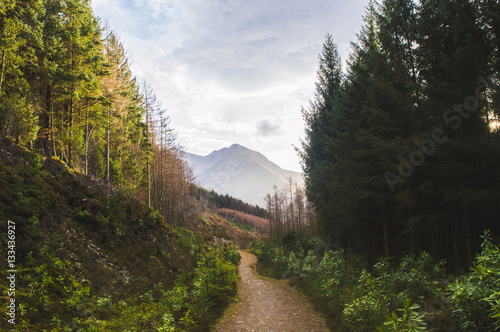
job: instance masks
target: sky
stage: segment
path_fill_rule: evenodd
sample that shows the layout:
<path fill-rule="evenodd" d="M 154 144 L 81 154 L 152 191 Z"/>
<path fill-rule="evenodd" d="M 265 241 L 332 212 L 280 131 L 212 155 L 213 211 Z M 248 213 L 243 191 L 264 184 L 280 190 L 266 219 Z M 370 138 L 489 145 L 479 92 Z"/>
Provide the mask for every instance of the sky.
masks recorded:
<path fill-rule="evenodd" d="M 300 139 L 304 137 L 304 126 L 301 109 L 308 107 L 314 95 L 318 57 L 327 33 L 332 34 L 343 61 L 347 59 L 351 49 L 350 42 L 354 41 L 363 23 L 362 19 L 368 0 L 114 0 L 93 0 L 94 13 L 118 35 L 127 50 L 133 73 L 141 83 L 146 81 L 153 89 L 171 121 L 171 126 L 177 134 L 177 142 L 188 152 L 204 155 L 236 143 L 260 152 L 285 169 L 301 171 L 300 162 L 294 147 L 300 147 Z"/>

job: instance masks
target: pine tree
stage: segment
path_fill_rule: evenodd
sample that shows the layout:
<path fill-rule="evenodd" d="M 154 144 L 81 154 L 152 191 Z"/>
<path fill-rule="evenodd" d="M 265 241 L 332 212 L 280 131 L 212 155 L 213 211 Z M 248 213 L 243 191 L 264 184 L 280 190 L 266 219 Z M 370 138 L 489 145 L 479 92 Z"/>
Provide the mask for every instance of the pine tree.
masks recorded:
<path fill-rule="evenodd" d="M 44 155 L 51 155 L 58 156 L 56 140 L 56 135 L 59 130 L 56 124 L 58 109 L 58 96 L 57 85 L 59 79 L 57 67 L 64 61 L 62 49 L 62 32 L 64 28 L 62 13 L 62 1 L 49 1 L 44 3 L 42 39 L 42 45 L 38 51 L 37 55 L 39 66 L 37 73 L 39 78 L 35 84 L 40 105 L 39 120 L 40 131 L 38 135 L 37 147 L 41 149 Z"/>
<path fill-rule="evenodd" d="M 145 80 L 142 86 L 142 97 L 143 107 L 145 111 L 146 137 L 146 141 L 148 142 L 147 151 L 148 156 L 146 168 L 147 176 L 147 201 L 149 206 L 152 206 L 154 204 L 152 200 L 151 192 L 153 171 L 151 162 L 153 153 L 151 145 L 154 139 L 154 135 L 153 114 L 158 111 L 158 104 L 156 98 L 156 96 L 151 88 Z"/>
<path fill-rule="evenodd" d="M 368 185 L 375 180 L 380 180 L 378 172 L 374 166 L 378 167 L 378 156 L 372 152 L 373 147 L 370 139 L 373 135 L 369 133 L 371 123 L 374 99 L 372 89 L 378 83 L 375 74 L 378 63 L 382 63 L 383 58 L 381 54 L 377 23 L 377 14 L 374 3 L 371 2 L 364 18 L 365 24 L 358 36 L 358 42 L 352 44 L 353 52 L 348 62 L 348 71 L 342 91 L 342 97 L 338 106 L 338 110 L 335 122 L 338 129 L 338 136 L 336 140 L 330 140 L 329 147 L 330 153 L 340 156 L 333 172 L 337 175 L 336 187 L 337 197 L 336 203 L 338 216 L 341 221 L 338 232 L 340 236 L 333 238 L 335 242 L 340 242 L 345 246 L 360 252 L 365 252 L 367 247 L 371 248 L 370 253 L 376 256 L 379 252 L 375 250 L 381 242 L 379 234 L 382 227 L 380 227 L 378 206 L 372 201 L 379 196 Z"/>
<path fill-rule="evenodd" d="M 124 47 L 114 33 L 105 28 L 104 51 L 105 55 L 107 76 L 102 80 L 105 101 L 103 104 L 105 111 L 105 128 L 104 132 L 106 144 L 105 159 L 106 168 L 105 175 L 107 182 L 119 185 L 122 181 L 124 176 L 131 180 L 134 176 L 123 172 L 132 155 L 133 146 L 133 142 L 138 140 L 137 135 L 143 135 L 139 128 L 142 114 L 140 110 L 138 95 L 138 88 L 135 79 L 132 75 L 129 67 L 128 60 Z M 130 163 L 135 164 L 135 160 L 131 160 Z"/>
<path fill-rule="evenodd" d="M 490 114 L 496 122 L 492 124 L 498 127 L 498 121 L 500 118 L 500 40 L 500 5 L 499 1 L 489 0 L 487 1 L 479 1 L 479 7 L 481 23 L 481 27 L 485 33 L 487 39 L 486 44 L 490 46 L 489 63 L 489 67 L 483 75 L 485 78 L 489 78 L 491 84 L 489 84 L 486 94 L 489 98 L 490 102 L 487 106 Z"/>
<path fill-rule="evenodd" d="M 0 3 L 0 111 L 0 131 L 3 135 L 12 136 L 17 142 L 30 144 L 35 140 L 38 129 L 35 99 L 31 83 L 34 78 L 38 65 L 36 51 L 40 46 L 41 28 L 42 24 L 40 17 L 44 11 L 40 1 L 35 0 L 25 1 L 8 0 Z"/>
<path fill-rule="evenodd" d="M 426 181 L 415 182 L 412 186 L 415 193 L 411 199 L 424 202 L 426 196 L 432 195 L 434 199 L 426 201 L 426 208 L 413 209 L 414 219 L 421 223 L 414 240 L 438 257 L 446 257 L 454 269 L 461 268 L 460 263 L 464 257 L 471 263 L 474 249 L 478 244 L 472 235 L 481 233 L 476 221 L 479 216 L 485 224 L 491 217 L 491 207 L 494 203 L 493 187 L 495 176 L 494 148 L 489 138 L 487 100 L 484 96 L 487 86 L 481 77 L 488 74 L 491 49 L 485 29 L 481 25 L 481 13 L 478 1 L 422 1 L 419 27 L 420 33 L 418 54 L 420 58 L 421 76 L 426 83 L 424 89 L 427 98 L 423 106 L 427 121 L 445 133 L 447 140 L 437 144 L 433 155 L 423 169 Z M 431 235 L 430 242 L 426 236 L 420 235 L 422 230 Z M 401 205 L 407 209 L 409 204 L 407 198 Z M 450 247 L 457 247 L 451 252 Z"/>
<path fill-rule="evenodd" d="M 78 156 L 83 146 L 82 138 L 84 137 L 82 130 L 81 112 L 83 107 L 82 103 L 91 90 L 96 88 L 98 64 L 102 59 L 100 53 L 100 42 L 101 30 L 96 19 L 93 15 L 89 0 L 67 0 L 62 3 L 61 10 L 63 17 L 64 29 L 62 33 L 63 57 L 64 61 L 58 66 L 60 82 L 60 89 L 64 121 L 61 125 L 65 126 L 63 141 L 65 145 L 65 155 L 67 163 L 71 166 L 73 162 L 73 155 Z"/>
<path fill-rule="evenodd" d="M 332 195 L 330 189 L 332 182 L 330 170 L 335 160 L 335 155 L 325 153 L 325 142 L 334 135 L 332 119 L 336 110 L 335 109 L 342 83 L 342 65 L 336 46 L 333 41 L 332 35 L 328 34 L 324 42 L 317 73 L 315 100 L 311 102 L 309 109 L 303 109 L 303 115 L 306 126 L 306 136 L 302 144 L 302 149 L 300 153 L 307 186 L 307 198 L 317 208 L 321 226 L 325 236 L 332 234 L 335 226 L 333 206 L 335 199 Z"/>

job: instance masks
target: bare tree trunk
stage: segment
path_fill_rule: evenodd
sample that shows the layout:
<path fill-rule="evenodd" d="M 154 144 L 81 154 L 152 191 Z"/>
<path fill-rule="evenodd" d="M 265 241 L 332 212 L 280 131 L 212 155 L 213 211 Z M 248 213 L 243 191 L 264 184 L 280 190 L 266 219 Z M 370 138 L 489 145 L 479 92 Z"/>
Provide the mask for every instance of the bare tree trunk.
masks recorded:
<path fill-rule="evenodd" d="M 468 264 L 471 265 L 473 260 L 472 249 L 470 232 L 468 218 L 467 210 L 465 206 L 465 201 L 464 203 L 464 224 L 466 240 L 466 244 L 467 256 Z"/>
<path fill-rule="evenodd" d="M 50 109 L 50 134 L 52 143 L 53 151 L 54 156 L 58 157 L 57 156 L 56 140 L 54 134 L 54 129 L 55 123 L 54 125 L 55 120 L 54 107 L 52 103 L 51 102 Z"/>
<path fill-rule="evenodd" d="M 4 74 L 5 68 L 5 58 L 6 52 L 4 49 L 2 52 L 2 64 L 0 76 L 0 96 L 1 96 L 3 89 Z"/>
<path fill-rule="evenodd" d="M 296 231 L 296 225 L 294 217 L 294 213 L 293 194 L 293 181 L 292 177 L 289 177 L 288 181 L 288 185 L 287 189 L 289 190 L 290 196 L 290 207 L 291 227 L 293 231 Z"/>
<path fill-rule="evenodd" d="M 150 157 L 151 151 L 150 128 L 149 109 L 149 105 L 147 84 L 148 83 L 144 82 L 144 92 L 145 90 L 144 96 L 145 100 L 146 120 L 146 139 L 148 144 L 147 145 L 147 174 L 148 206 L 151 207 L 151 162 Z"/>
<path fill-rule="evenodd" d="M 106 137 L 106 180 L 108 187 L 110 183 L 110 107 L 108 104 L 107 109 L 108 109 L 107 114 L 107 118 Z"/>
<path fill-rule="evenodd" d="M 73 96 L 70 97 L 69 112 L 69 133 L 68 152 L 68 166 L 72 168 L 72 149 L 73 129 Z"/>
<path fill-rule="evenodd" d="M 385 202 L 385 196 L 382 192 L 382 213 L 383 233 L 383 234 L 384 255 L 389 258 L 389 252 L 390 254 L 389 247 L 389 242 L 388 225 L 387 214 Z"/>
<path fill-rule="evenodd" d="M 90 141 L 89 134 L 89 102 L 87 99 L 87 103 L 86 122 L 85 143 L 85 175 L 88 175 L 88 163 L 89 155 L 88 157 L 89 147 L 89 139 Z"/>
<path fill-rule="evenodd" d="M 45 103 L 45 108 L 42 112 L 40 116 L 40 126 L 42 130 L 42 134 L 40 138 L 40 143 L 42 147 L 42 151 L 45 155 L 45 153 L 50 154 L 50 149 L 49 144 L 51 132 L 51 93 L 50 86 L 47 84 L 45 98 L 46 98 Z"/>

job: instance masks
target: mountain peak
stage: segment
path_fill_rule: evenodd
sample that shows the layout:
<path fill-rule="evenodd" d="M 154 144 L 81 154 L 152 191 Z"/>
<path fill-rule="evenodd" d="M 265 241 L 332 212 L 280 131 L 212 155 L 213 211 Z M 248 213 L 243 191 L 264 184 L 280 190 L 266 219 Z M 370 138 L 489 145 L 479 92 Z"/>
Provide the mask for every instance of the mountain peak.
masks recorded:
<path fill-rule="evenodd" d="M 232 153 L 238 151 L 247 151 L 256 152 L 254 151 L 249 149 L 239 144 L 235 143 L 231 145 L 232 146 L 222 148 L 217 150 L 214 150 L 208 155 L 204 157 L 212 156 L 210 157 L 219 156 L 223 154 Z"/>
<path fill-rule="evenodd" d="M 244 149 L 249 150 L 249 149 L 239 144 L 235 143 L 233 144 L 228 148 L 231 149 Z"/>
<path fill-rule="evenodd" d="M 239 144 L 235 143 L 228 148 L 224 148 L 226 149 L 230 152 L 235 152 L 242 153 L 250 155 L 260 155 L 264 156 L 261 153 L 251 149 Z"/>
<path fill-rule="evenodd" d="M 285 170 L 272 162 L 262 154 L 236 143 L 228 147 L 217 150 L 206 156 L 201 156 L 188 153 L 186 159 L 193 170 L 197 183 L 207 189 L 212 189 L 216 191 L 220 194 L 229 194 L 246 202 L 263 206 L 265 195 L 272 190 L 273 185 L 283 187 L 288 181 L 290 177 L 300 185 L 304 185 L 301 173 Z"/>

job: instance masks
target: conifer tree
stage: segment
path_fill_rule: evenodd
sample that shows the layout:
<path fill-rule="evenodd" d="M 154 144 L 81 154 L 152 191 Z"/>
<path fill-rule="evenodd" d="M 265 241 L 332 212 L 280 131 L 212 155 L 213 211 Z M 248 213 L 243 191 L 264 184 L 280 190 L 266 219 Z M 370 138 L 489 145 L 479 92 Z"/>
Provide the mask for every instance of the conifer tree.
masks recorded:
<path fill-rule="evenodd" d="M 337 108 L 335 122 L 338 129 L 338 136 L 336 140 L 330 140 L 328 153 L 340 156 L 333 172 L 338 175 L 335 186 L 337 193 L 336 203 L 338 215 L 342 221 L 338 230 L 339 235 L 333 239 L 359 252 L 363 251 L 368 246 L 372 248 L 371 254 L 377 255 L 381 251 L 374 250 L 382 243 L 386 246 L 387 242 L 381 242 L 379 234 L 382 229 L 380 219 L 380 205 L 375 204 L 374 200 L 382 198 L 371 183 L 381 179 L 373 174 L 378 173 L 379 161 L 377 153 L 373 144 L 375 134 L 369 131 L 373 129 L 374 111 L 377 94 L 372 91 L 379 82 L 380 78 L 375 75 L 377 67 L 385 63 L 380 49 L 381 45 L 378 33 L 376 5 L 371 1 L 364 18 L 365 24 L 358 36 L 358 42 L 352 44 L 353 52 L 348 62 L 348 71 L 342 92 L 342 97 Z"/>
<path fill-rule="evenodd" d="M 43 26 L 41 41 L 42 45 L 38 50 L 37 55 L 39 67 L 37 73 L 39 77 L 35 84 L 39 101 L 39 123 L 40 129 L 37 139 L 37 147 L 41 150 L 44 155 L 49 155 L 58 156 L 57 136 L 58 128 L 56 121 L 59 117 L 57 116 L 58 110 L 58 87 L 59 77 L 58 66 L 63 62 L 62 41 L 62 33 L 64 26 L 61 12 L 62 10 L 62 1 L 49 1 L 44 3 L 44 8 L 42 20 Z"/>
<path fill-rule="evenodd" d="M 331 234 L 335 226 L 333 206 L 335 199 L 330 189 L 332 184 L 331 175 L 332 164 L 336 162 L 336 156 L 325 152 L 325 142 L 329 139 L 334 139 L 335 133 L 333 119 L 342 83 L 342 66 L 340 57 L 337 50 L 337 46 L 334 44 L 332 35 L 327 34 L 319 60 L 319 68 L 317 72 L 317 77 L 315 99 L 310 104 L 309 109 L 303 109 L 303 115 L 306 125 L 306 136 L 302 144 L 302 149 L 300 153 L 307 186 L 307 196 L 309 200 L 318 210 L 318 215 L 322 229 L 327 235 Z"/>
<path fill-rule="evenodd" d="M 301 155 L 306 176 L 307 194 L 316 209 L 323 235 L 331 235 L 343 245 L 374 260 L 380 255 L 428 250 L 436 257 L 448 259 L 451 269 L 461 269 L 464 259 L 471 261 L 473 250 L 479 246 L 473 235 L 481 234 L 481 228 L 490 228 L 498 214 L 493 207 L 498 201 L 496 171 L 498 163 L 497 133 L 490 120 L 498 117 L 498 40 L 498 3 L 488 1 L 455 1 L 445 0 L 421 2 L 386 0 L 379 5 L 370 1 L 364 25 L 353 48 L 346 77 L 337 87 L 335 94 L 322 92 L 327 91 L 321 63 L 316 101 L 305 111 L 306 135 Z"/>
<path fill-rule="evenodd" d="M 433 127 L 443 130 L 447 139 L 435 147 L 435 152 L 422 169 L 425 180 L 416 182 L 412 185 L 415 191 L 412 200 L 423 201 L 430 193 L 435 198 L 427 201 L 426 208 L 413 212 L 415 219 L 426 222 L 420 226 L 414 240 L 438 257 L 447 257 L 454 269 L 461 268 L 460 262 L 464 256 L 472 263 L 474 247 L 479 246 L 472 233 L 479 234 L 482 230 L 477 227 L 476 221 L 479 216 L 486 224 L 494 204 L 494 195 L 485 194 L 494 191 L 491 180 L 495 174 L 494 148 L 489 138 L 487 99 L 484 97 L 488 85 L 485 80 L 491 70 L 489 66 L 492 47 L 488 41 L 486 30 L 481 25 L 481 13 L 478 1 L 422 1 L 419 28 L 419 54 L 422 79 L 426 82 L 424 89 L 427 98 L 423 105 L 426 117 Z M 431 242 L 418 232 L 425 228 L 431 235 Z M 401 201 L 403 207 L 408 208 L 409 203 L 407 199 Z M 449 253 L 448 248 L 456 245 L 458 249 Z"/>
<path fill-rule="evenodd" d="M 112 182 L 119 185 L 123 176 L 123 171 L 125 160 L 131 156 L 132 138 L 140 133 L 136 130 L 138 125 L 137 121 L 142 120 L 140 115 L 134 115 L 139 107 L 137 98 L 138 90 L 135 79 L 132 75 L 128 63 L 128 59 L 124 47 L 113 32 L 105 28 L 104 52 L 105 54 L 107 75 L 102 82 L 104 93 L 105 102 L 103 105 L 106 111 L 105 116 L 106 125 L 104 130 L 106 145 L 105 159 L 106 167 L 105 175 L 108 182 Z M 133 176 L 126 175 L 128 178 Z"/>
<path fill-rule="evenodd" d="M 36 49 L 40 47 L 41 25 L 40 17 L 43 11 L 41 1 L 35 0 L 27 1 L 10 0 L 0 3 L 0 132 L 4 135 L 13 136 L 17 142 L 30 144 L 35 140 L 37 131 L 36 105 L 32 87 L 29 82 L 34 78 L 29 73 L 36 73 L 38 65 L 36 55 Z"/>
<path fill-rule="evenodd" d="M 62 124 L 65 128 L 63 139 L 65 154 L 68 165 L 72 165 L 73 155 L 78 156 L 83 147 L 82 140 L 83 136 L 81 116 L 83 107 L 82 103 L 87 95 L 97 86 L 97 74 L 98 64 L 102 59 L 99 52 L 101 31 L 96 18 L 94 17 L 88 0 L 65 0 L 62 5 L 62 10 L 64 29 L 62 34 L 63 56 L 64 61 L 58 65 L 62 107 L 64 120 Z"/>
<path fill-rule="evenodd" d="M 183 157 L 182 149 L 175 144 L 175 135 L 166 123 L 157 125 L 153 116 L 157 109 L 152 90 L 146 86 L 143 94 L 130 69 L 125 49 L 116 36 L 107 28 L 102 29 L 92 12 L 90 0 L 7 0 L 0 3 L 0 133 L 40 152 L 44 158 L 54 156 L 89 175 L 106 179 L 109 184 L 128 187 L 142 196 L 144 187 L 148 187 L 148 204 L 152 195 L 156 200 L 154 207 L 161 210 L 172 224 L 180 224 L 188 218 L 186 211 L 189 201 L 186 196 L 191 175 Z M 159 169 L 153 169 L 150 161 L 154 159 Z M 160 184 L 153 188 L 150 184 L 156 180 Z"/>

